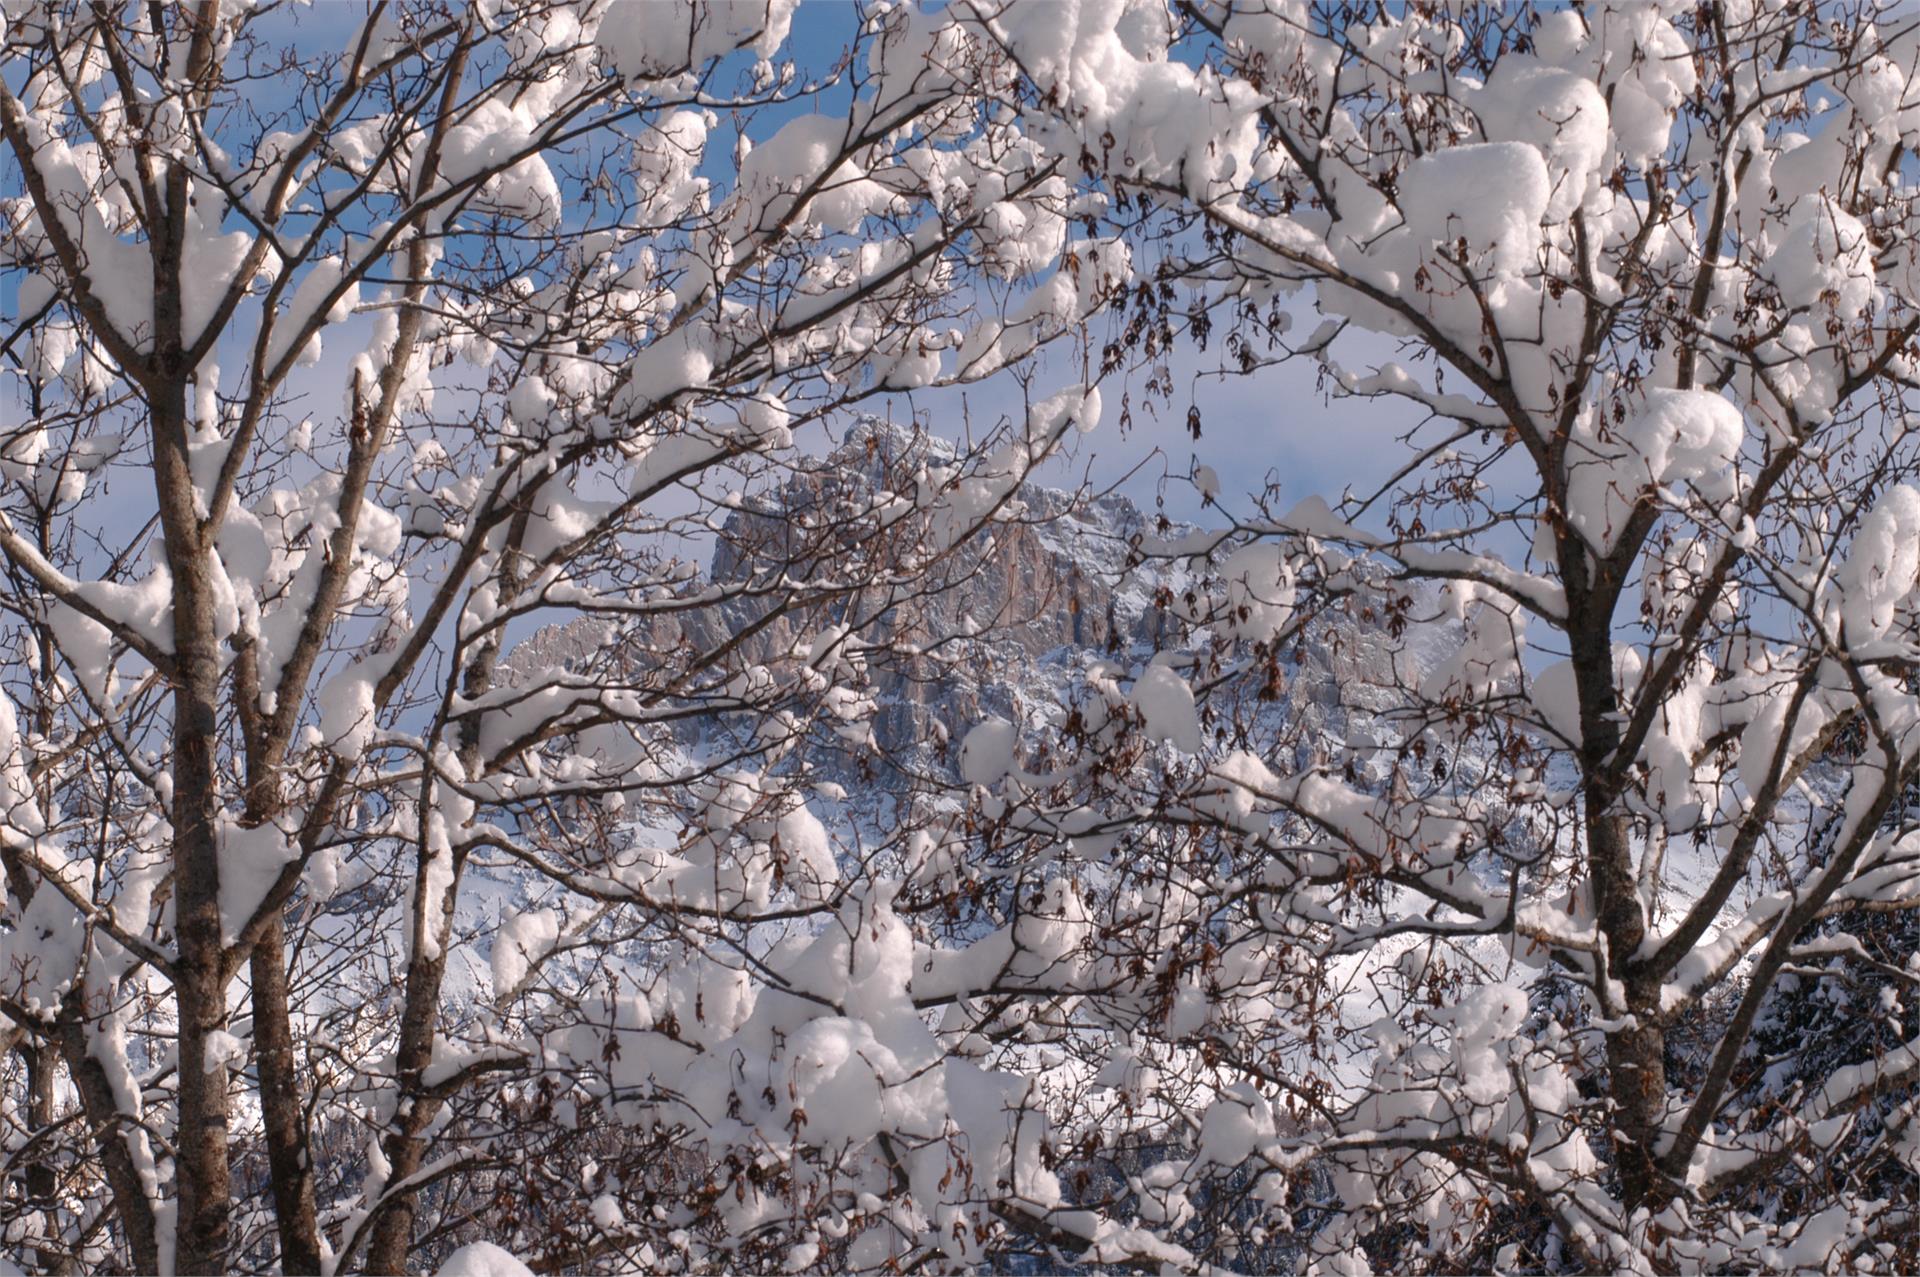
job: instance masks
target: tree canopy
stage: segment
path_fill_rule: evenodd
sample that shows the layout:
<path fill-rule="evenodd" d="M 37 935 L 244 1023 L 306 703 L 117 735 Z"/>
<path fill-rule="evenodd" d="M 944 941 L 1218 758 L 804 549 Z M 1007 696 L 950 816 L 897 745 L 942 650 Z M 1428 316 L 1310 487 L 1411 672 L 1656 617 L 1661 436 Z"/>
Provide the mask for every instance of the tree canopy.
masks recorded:
<path fill-rule="evenodd" d="M 0 987 L 7 1260 L 45 1272 L 949 1271 L 1068 1267 L 1229 1271 L 1896 1271 L 1919 1264 L 1920 838 L 1920 452 L 1906 414 L 1919 366 L 1920 22 L 1864 2 L 1397 6 L 1301 0 L 986 0 L 798 8 L 789 0 L 375 2 L 353 16 L 270 3 L 9 0 L 0 69 L 1 400 Z M 1262 385 L 1291 361 L 1317 368 L 1324 394 L 1403 422 L 1405 458 L 1377 490 L 1314 494 L 1193 469 L 1208 526 L 1103 524 L 1060 597 L 1033 593 L 1030 530 L 1108 517 L 1090 495 L 1033 486 L 1114 405 L 1173 409 L 1194 372 Z M 1076 623 L 1029 704 L 995 643 L 1064 604 Z M 1154 618 L 1083 643 L 1083 577 Z M 900 708 L 961 668 L 998 700 Z M 1310 405 L 1279 404 L 1256 438 L 1324 428 Z M 911 723 L 910 748 L 879 748 L 881 721 Z"/>

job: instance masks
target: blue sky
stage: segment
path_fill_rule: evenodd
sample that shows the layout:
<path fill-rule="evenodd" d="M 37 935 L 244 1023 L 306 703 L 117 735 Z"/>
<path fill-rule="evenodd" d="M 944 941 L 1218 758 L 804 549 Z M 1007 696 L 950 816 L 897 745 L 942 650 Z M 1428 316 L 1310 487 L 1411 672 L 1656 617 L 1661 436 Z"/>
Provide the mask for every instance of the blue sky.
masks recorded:
<path fill-rule="evenodd" d="M 1065 486 L 1084 476 L 1101 487 L 1114 484 L 1149 510 L 1159 498 L 1172 519 L 1213 522 L 1184 478 L 1196 462 L 1212 466 L 1222 478 L 1226 508 L 1245 511 L 1249 503 L 1234 496 L 1278 482 L 1283 506 L 1310 494 L 1336 500 L 1349 484 L 1359 488 L 1383 478 L 1406 454 L 1394 436 L 1414 424 L 1405 412 L 1365 401 L 1331 400 L 1316 386 L 1317 367 L 1305 361 L 1248 375 L 1204 376 L 1222 366 L 1219 342 L 1206 355 L 1184 345 L 1172 359 L 1176 385 L 1173 401 L 1158 405 L 1158 415 L 1141 407 L 1144 372 L 1137 372 L 1108 389 L 1106 421 L 1048 467 L 1047 481 Z M 875 408 L 903 421 L 918 413 L 937 432 L 957 439 L 963 432 L 962 406 L 978 428 L 1023 412 L 1020 386 L 1004 376 L 964 392 L 896 396 Z M 858 12 L 851 0 L 803 0 L 795 15 L 785 56 L 796 62 L 798 81 L 824 78 L 846 51 Z M 323 0 L 293 14 L 295 40 L 326 54 L 347 46 L 365 10 L 350 0 Z M 364 340 L 341 332 L 327 343 L 327 358 L 297 380 L 308 381 L 322 411 L 336 402 L 338 373 Z M 763 135 L 792 114 L 807 110 L 839 113 L 850 97 L 846 84 L 833 82 L 804 102 L 757 118 L 753 132 Z M 1135 407 L 1132 428 L 1124 436 L 1118 426 L 1120 391 L 1130 383 Z M 1044 369 L 1034 388 L 1037 395 L 1078 376 L 1065 368 Z M 725 166 L 733 148 L 723 134 L 708 148 L 710 162 Z M 1201 409 L 1204 435 L 1195 443 L 1185 425 L 1190 402 Z M 1310 301 L 1297 307 L 1296 331 L 1311 331 Z M 724 185 L 728 174 L 713 174 Z"/>
<path fill-rule="evenodd" d="M 1314 493 L 1335 501 L 1350 483 L 1357 488 L 1381 481 L 1406 454 L 1394 437 L 1415 423 L 1406 413 L 1366 401 L 1331 401 L 1316 387 L 1317 367 L 1306 361 L 1245 376 L 1204 377 L 1223 365 L 1218 340 L 1205 355 L 1184 345 L 1172 361 L 1177 386 L 1172 403 L 1159 405 L 1158 416 L 1139 408 L 1144 371 L 1130 376 L 1135 406 L 1131 431 L 1119 432 L 1119 386 L 1105 392 L 1106 418 L 1099 430 L 1077 441 L 1072 453 L 1050 464 L 1047 481 L 1064 485 L 1084 475 L 1101 486 L 1119 483 L 1122 491 L 1150 510 L 1162 495 L 1170 518 L 1198 522 L 1218 521 L 1185 482 L 1162 482 L 1169 475 L 1183 480 L 1196 462 L 1214 467 L 1221 477 L 1228 510 L 1246 510 L 1248 503 L 1232 496 L 1276 480 L 1281 486 L 1283 507 Z M 845 52 L 857 9 L 851 0 L 802 0 L 795 16 L 787 53 L 806 74 L 823 74 Z M 1005 378 L 968 390 L 965 403 L 977 423 L 1020 412 L 1019 386 Z M 961 431 L 957 396 L 911 396 L 935 431 L 957 437 Z M 1062 368 L 1035 381 L 1035 394 L 1045 394 L 1051 385 L 1076 380 L 1077 374 Z M 820 96 L 813 110 L 844 110 L 845 90 L 837 87 Z M 1190 402 L 1200 407 L 1204 433 L 1193 442 L 1185 425 Z M 1310 303 L 1297 307 L 1295 332 L 1311 332 Z M 910 416 L 909 396 L 897 396 L 896 419 Z"/>
<path fill-rule="evenodd" d="M 1222 364 L 1218 341 L 1208 354 L 1183 344 L 1173 357 L 1174 397 L 1149 410 L 1141 389 L 1144 370 L 1106 383 L 1106 419 L 1098 431 L 1075 441 L 1071 454 L 1051 464 L 1046 481 L 1064 486 L 1084 477 L 1101 487 L 1114 484 L 1150 510 L 1158 498 L 1175 520 L 1213 521 L 1184 479 L 1196 462 L 1212 466 L 1221 476 L 1228 510 L 1248 508 L 1237 495 L 1277 482 L 1283 506 L 1311 493 L 1337 499 L 1344 487 L 1382 478 L 1405 454 L 1392 436 L 1412 423 L 1404 414 L 1362 401 L 1330 401 L 1315 385 L 1317 369 L 1307 361 L 1245 376 L 1207 377 Z M 1019 383 L 1005 376 L 964 391 L 895 396 L 875 408 L 902 420 L 918 415 L 935 432 L 959 438 L 969 416 L 977 431 L 1024 412 Z M 847 49 L 859 11 L 849 0 L 805 0 L 796 13 L 786 54 L 796 63 L 799 81 L 825 77 Z M 367 10 L 354 0 L 319 0 L 315 4 L 291 7 L 270 19 L 285 39 L 314 58 L 330 58 L 347 48 Z M 366 342 L 366 320 L 357 319 L 328 334 L 320 363 L 297 372 L 288 388 L 323 419 L 337 413 L 347 364 Z M 850 89 L 835 82 L 798 104 L 759 114 L 752 131 L 761 136 L 801 111 L 844 112 Z M 1078 370 L 1057 357 L 1033 383 L 1036 396 L 1080 377 Z M 715 177 L 724 187 L 732 146 L 723 132 L 708 149 Z M 244 358 L 239 345 L 250 337 L 242 315 L 217 358 L 232 365 Z M 1188 404 L 1198 404 L 1204 425 L 1203 438 L 1194 442 L 1186 429 Z M 1122 392 L 1132 390 L 1132 429 L 1123 434 L 1118 425 Z M 15 393 L 0 395 L 0 414 L 11 417 L 24 406 Z M 1308 331 L 1315 322 L 1308 303 L 1297 306 L 1296 330 Z M 803 446 L 821 448 L 825 440 L 803 438 Z M 8 279 L 9 300 L 18 281 Z"/>

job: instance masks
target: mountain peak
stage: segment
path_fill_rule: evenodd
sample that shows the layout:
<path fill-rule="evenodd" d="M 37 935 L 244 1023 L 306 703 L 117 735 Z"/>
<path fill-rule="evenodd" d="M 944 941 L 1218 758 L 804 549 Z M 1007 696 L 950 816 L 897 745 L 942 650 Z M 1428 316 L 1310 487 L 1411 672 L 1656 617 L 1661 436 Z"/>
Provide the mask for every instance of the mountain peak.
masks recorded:
<path fill-rule="evenodd" d="M 950 464 L 958 457 L 958 448 L 950 441 L 932 434 L 923 428 L 863 413 L 848 428 L 840 443 L 828 454 L 826 461 L 858 466 L 870 461 L 889 466 L 929 463 Z"/>

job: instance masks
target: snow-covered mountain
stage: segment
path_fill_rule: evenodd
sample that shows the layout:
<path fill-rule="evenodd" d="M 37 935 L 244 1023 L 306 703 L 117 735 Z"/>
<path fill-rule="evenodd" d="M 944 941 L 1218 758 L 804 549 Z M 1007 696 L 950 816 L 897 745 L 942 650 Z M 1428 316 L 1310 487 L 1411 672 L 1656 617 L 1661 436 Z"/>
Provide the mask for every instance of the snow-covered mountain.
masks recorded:
<path fill-rule="evenodd" d="M 1173 603 L 1190 585 L 1182 565 L 1140 553 L 1193 529 L 1164 525 L 1119 493 L 1086 494 L 1029 483 L 1020 487 L 1003 520 L 952 559 L 934 587 L 885 612 L 862 632 L 875 653 L 869 668 L 875 702 L 874 753 L 896 765 L 951 774 L 960 735 L 989 715 L 1046 727 L 1069 701 L 1074 673 L 1093 660 L 1141 664 L 1166 642 Z M 953 444 L 925 433 L 869 417 L 860 419 L 826 457 L 796 467 L 784 487 L 742 505 L 722 528 L 709 570 L 714 583 L 739 584 L 755 571 L 757 546 L 774 552 L 798 521 L 831 518 L 837 505 L 901 483 L 903 475 L 956 460 Z M 1345 708 L 1386 709 L 1394 686 L 1394 645 L 1380 628 L 1356 618 L 1332 617 L 1287 652 L 1278 682 L 1245 679 L 1216 693 L 1222 702 L 1264 698 L 1297 729 L 1289 734 L 1304 742 L 1345 729 Z M 738 659 L 753 664 L 783 657 L 824 622 L 842 617 L 801 611 L 766 619 L 753 605 L 736 601 L 655 621 L 636 651 L 710 648 L 763 622 L 739 646 Z M 540 630 L 513 650 L 505 663 L 511 674 L 584 659 L 608 641 L 603 624 L 578 621 Z M 681 729 L 691 744 L 710 726 L 693 721 Z"/>

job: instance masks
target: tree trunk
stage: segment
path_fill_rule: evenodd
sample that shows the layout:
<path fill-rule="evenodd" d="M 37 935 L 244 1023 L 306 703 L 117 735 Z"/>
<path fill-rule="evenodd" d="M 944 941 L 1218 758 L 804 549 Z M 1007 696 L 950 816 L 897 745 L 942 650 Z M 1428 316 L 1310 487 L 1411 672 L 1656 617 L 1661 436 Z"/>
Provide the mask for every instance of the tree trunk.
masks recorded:
<path fill-rule="evenodd" d="M 1657 1210 L 1665 1203 L 1664 1180 L 1656 1166 L 1657 1145 L 1666 1115 L 1665 1034 L 1658 1018 L 1659 978 L 1648 981 L 1633 965 L 1646 935 L 1646 918 L 1633 865 L 1628 821 L 1624 815 L 1606 814 L 1589 821 L 1590 862 L 1597 924 L 1608 943 L 1608 978 L 1625 994 L 1624 1005 L 1609 1009 L 1612 1016 L 1626 1020 L 1623 1027 L 1607 1034 L 1608 1086 L 1615 1113 L 1614 1153 L 1620 1175 L 1622 1199 L 1630 1213 L 1645 1204 Z"/>
<path fill-rule="evenodd" d="M 174 701 L 183 721 L 204 714 L 205 730 L 181 730 L 175 742 L 176 825 L 175 864 L 180 955 L 176 985 L 179 1009 L 178 1075 L 179 1125 L 176 1139 L 179 1206 L 177 1268 L 182 1273 L 221 1273 L 227 1269 L 229 1237 L 229 1105 L 227 1065 L 208 1051 L 213 1035 L 226 1030 L 227 1014 L 218 893 L 217 850 L 212 822 L 201 809 L 212 790 L 212 708 L 183 688 Z"/>
<path fill-rule="evenodd" d="M 318 1274 L 321 1260 L 308 1125 L 291 1027 L 289 970 L 286 949 L 285 905 L 272 910 L 249 955 L 256 1074 L 280 1248 L 280 1266 L 284 1274 Z M 247 826 L 258 827 L 280 812 L 282 805 L 277 776 L 283 759 L 281 738 L 270 737 L 260 707 L 258 652 L 253 643 L 241 641 L 235 654 L 233 676 L 235 711 L 242 730 L 247 770 L 245 806 Z"/>
<path fill-rule="evenodd" d="M 396 1126 L 383 1147 L 390 1165 L 389 1186 L 419 1171 L 427 1143 L 419 1137 L 437 1114 L 443 1100 L 427 1094 L 422 1075 L 431 1061 L 438 1009 L 462 865 L 456 854 L 450 880 L 441 896 L 439 917 L 428 917 L 426 908 L 430 862 L 424 841 L 416 868 L 414 936 L 410 958 L 401 1044 L 397 1054 L 400 1096 L 396 1111 Z M 411 1191 L 400 1194 L 378 1220 L 369 1250 L 368 1273 L 403 1275 L 412 1234 L 416 1195 Z M 482 640 L 466 669 L 462 690 L 465 697 L 476 700 L 490 690 L 500 647 L 498 628 Z M 509 601 L 516 597 L 522 579 L 518 557 L 529 520 L 524 505 L 509 523 L 499 597 Z M 471 718 L 462 724 L 460 757 L 468 775 L 477 774 L 481 762 L 474 722 Z M 428 958 L 423 945 L 431 927 L 437 956 Z"/>
<path fill-rule="evenodd" d="M 47 1039 L 30 1037 L 20 1045 L 28 1076 L 28 1127 L 31 1135 L 51 1128 L 57 1115 L 56 1088 L 59 1057 L 57 1044 Z M 46 1148 L 40 1145 L 28 1158 L 23 1177 L 31 1208 L 40 1211 L 49 1236 L 57 1237 L 58 1213 L 54 1200 L 57 1188 L 57 1173 L 46 1159 Z M 35 1248 L 40 1272 L 64 1274 L 76 1271 L 71 1256 L 57 1244 Z"/>
<path fill-rule="evenodd" d="M 1562 554 L 1563 574 L 1569 585 L 1569 644 L 1579 701 L 1588 873 L 1596 924 L 1607 943 L 1607 969 L 1601 973 L 1601 1003 L 1608 1016 L 1626 1021 L 1623 1028 L 1607 1034 L 1608 1086 L 1617 1133 L 1613 1149 L 1627 1211 L 1662 1200 L 1654 1153 L 1665 1115 L 1664 1031 L 1657 1019 L 1658 979 L 1648 989 L 1632 969 L 1646 936 L 1646 917 L 1634 864 L 1629 820 L 1619 809 L 1620 796 L 1600 780 L 1620 745 L 1620 694 L 1614 682 L 1611 616 L 1618 593 L 1611 579 L 1591 580 L 1585 570 L 1567 571 L 1569 557 L 1585 558 L 1576 537 L 1571 555 Z"/>
<path fill-rule="evenodd" d="M 98 1144 L 106 1178 L 123 1229 L 136 1273 L 184 1271 L 162 1263 L 153 1204 L 127 1144 L 129 1131 L 107 1072 L 90 1051 L 89 1035 L 77 994 L 69 994 L 60 1021 L 60 1045 L 68 1070 Z"/>
<path fill-rule="evenodd" d="M 173 870 L 175 877 L 177 959 L 179 1127 L 176 1136 L 176 1172 L 178 1184 L 177 1267 L 184 1273 L 220 1273 L 228 1267 L 230 1174 L 228 1077 L 225 1062 L 209 1055 L 210 1041 L 227 1027 L 226 970 L 219 899 L 218 828 L 219 795 L 217 702 L 219 673 L 212 581 L 197 515 L 187 445 L 186 383 L 183 378 L 152 398 L 155 479 L 172 588 L 175 673 L 172 776 Z"/>
<path fill-rule="evenodd" d="M 1657 1144 L 1665 1115 L 1664 1031 L 1659 1025 L 1646 1022 L 1647 1010 L 1636 998 L 1636 1024 L 1608 1035 L 1609 1094 L 1616 1107 L 1617 1131 L 1614 1150 L 1620 1175 L 1622 1198 L 1629 1212 L 1644 1206 L 1659 1210 L 1669 1195 L 1656 1164 Z"/>
<path fill-rule="evenodd" d="M 1620 1194 L 1628 1212 L 1665 1200 L 1654 1154 L 1667 1113 L 1667 1032 L 1659 1023 L 1659 978 L 1648 984 L 1633 967 L 1647 938 L 1647 913 L 1640 897 L 1640 876 L 1634 872 L 1634 842 L 1616 788 L 1606 780 L 1620 745 L 1620 692 L 1613 682 L 1613 610 L 1619 599 L 1620 579 L 1606 566 L 1593 564 L 1578 536 L 1564 533 L 1558 555 L 1567 590 L 1567 640 L 1580 712 L 1580 766 L 1586 821 L 1586 873 L 1594 898 L 1594 922 L 1607 943 L 1607 971 L 1596 973 L 1599 1005 L 1623 1025 L 1607 1035 L 1607 1097 L 1612 1103 Z"/>
<path fill-rule="evenodd" d="M 399 1094 L 393 1128 L 382 1143 L 390 1168 L 386 1188 L 414 1175 L 422 1165 L 427 1143 L 421 1136 L 438 1112 L 441 1101 L 426 1094 L 424 1076 L 431 1060 L 459 871 L 442 896 L 440 918 L 428 918 L 425 905 L 430 864 L 423 848 L 415 878 L 415 937 L 409 962 L 405 1006 L 396 1056 Z M 416 1196 L 411 1190 L 394 1195 L 378 1215 L 369 1245 L 366 1272 L 394 1276 L 404 1274 L 412 1240 Z M 437 941 L 437 957 L 427 957 L 424 938 L 431 933 Z"/>
<path fill-rule="evenodd" d="M 321 1265 L 311 1158 L 290 1021 L 284 919 L 276 912 L 250 954 L 256 1064 L 275 1211 L 281 1247 L 281 1271 L 287 1275 L 320 1273 Z"/>

